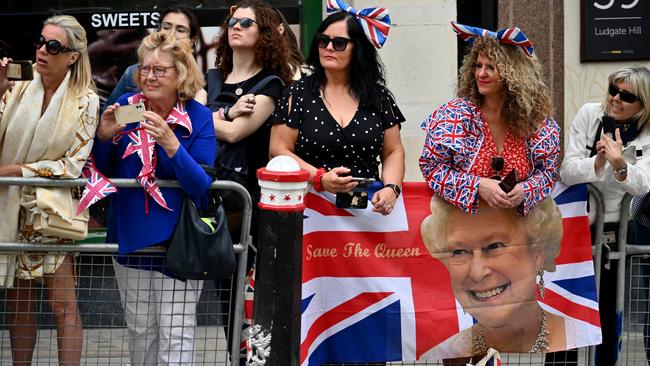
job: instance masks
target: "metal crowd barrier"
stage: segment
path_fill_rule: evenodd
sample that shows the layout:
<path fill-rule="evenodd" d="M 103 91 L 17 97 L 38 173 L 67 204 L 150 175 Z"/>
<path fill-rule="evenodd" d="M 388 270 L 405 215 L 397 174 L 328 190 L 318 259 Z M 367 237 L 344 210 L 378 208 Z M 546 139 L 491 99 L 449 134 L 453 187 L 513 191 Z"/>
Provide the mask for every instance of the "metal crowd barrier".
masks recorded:
<path fill-rule="evenodd" d="M 82 364 L 121 365 L 130 363 L 127 342 L 128 333 L 124 319 L 122 305 L 113 272 L 112 258 L 117 252 L 117 243 L 93 243 L 57 244 L 8 242 L 0 244 L 0 253 L 7 254 L 42 253 L 63 253 L 74 254 L 76 261 L 77 298 L 82 321 L 83 333 Z M 244 306 L 244 291 L 248 250 L 252 243 L 250 233 L 252 202 L 250 195 L 242 185 L 228 181 L 214 181 L 209 189 L 234 191 L 241 196 L 244 204 L 240 241 L 233 246 L 237 255 L 237 272 L 225 282 L 235 281 L 234 303 L 230 302 L 230 291 L 212 281 L 205 281 L 197 307 L 194 351 L 195 357 L 193 364 L 216 365 L 239 365 L 241 335 Z M 57 365 L 57 346 L 56 325 L 52 319 L 52 313 L 44 310 L 43 303 L 47 302 L 47 292 L 39 286 L 35 292 L 36 298 L 29 299 L 36 307 L 38 335 L 33 364 Z M 86 179 L 62 180 L 42 178 L 0 177 L 0 186 L 85 186 Z M 4 299 L 0 301 L 0 315 L 3 320 L 0 336 L 0 364 L 10 364 L 12 359 L 8 327 L 12 320 L 7 308 L 7 290 L 2 290 Z M 150 247 L 137 252 L 142 262 L 148 260 L 151 254 L 165 252 L 163 247 Z M 141 187 L 135 179 L 111 179 L 116 187 Z M 159 180 L 160 187 L 180 187 L 179 182 Z M 233 317 L 231 324 L 236 325 L 230 330 L 231 335 L 224 334 L 223 328 L 228 325 L 229 317 Z"/>

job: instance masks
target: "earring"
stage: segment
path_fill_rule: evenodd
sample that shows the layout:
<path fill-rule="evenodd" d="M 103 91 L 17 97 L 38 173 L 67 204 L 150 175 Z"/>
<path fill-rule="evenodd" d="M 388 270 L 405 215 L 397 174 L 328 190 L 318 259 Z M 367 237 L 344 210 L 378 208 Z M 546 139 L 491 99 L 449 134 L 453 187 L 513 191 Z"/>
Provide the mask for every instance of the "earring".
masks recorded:
<path fill-rule="evenodd" d="M 545 271 L 541 269 L 537 271 L 537 275 L 539 276 L 539 292 L 540 298 L 544 299 L 544 288 L 545 288 L 543 276 L 544 272 Z"/>

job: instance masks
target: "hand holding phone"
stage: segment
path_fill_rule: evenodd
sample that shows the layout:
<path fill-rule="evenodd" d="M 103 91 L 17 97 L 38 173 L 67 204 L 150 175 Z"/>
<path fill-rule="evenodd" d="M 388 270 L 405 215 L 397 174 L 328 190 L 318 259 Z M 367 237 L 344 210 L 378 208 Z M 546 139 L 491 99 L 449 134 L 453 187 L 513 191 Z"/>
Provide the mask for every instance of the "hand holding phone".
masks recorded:
<path fill-rule="evenodd" d="M 12 61 L 7 64 L 7 80 L 33 80 L 33 73 L 32 62 L 28 60 L 19 60 L 17 61 Z"/>
<path fill-rule="evenodd" d="M 126 124 L 130 123 L 137 122 L 144 120 L 143 114 L 146 110 L 145 106 L 143 102 L 140 102 L 136 104 L 132 104 L 121 106 L 114 111 L 115 119 L 118 124 Z"/>
<path fill-rule="evenodd" d="M 359 185 L 367 185 L 374 184 L 376 181 L 376 179 L 372 178 L 356 177 L 352 177 L 351 181 L 359 183 Z"/>
<path fill-rule="evenodd" d="M 499 186 L 505 193 L 509 193 L 515 186 L 517 183 L 517 176 L 516 169 L 513 168 L 506 176 L 503 180 L 499 182 Z"/>

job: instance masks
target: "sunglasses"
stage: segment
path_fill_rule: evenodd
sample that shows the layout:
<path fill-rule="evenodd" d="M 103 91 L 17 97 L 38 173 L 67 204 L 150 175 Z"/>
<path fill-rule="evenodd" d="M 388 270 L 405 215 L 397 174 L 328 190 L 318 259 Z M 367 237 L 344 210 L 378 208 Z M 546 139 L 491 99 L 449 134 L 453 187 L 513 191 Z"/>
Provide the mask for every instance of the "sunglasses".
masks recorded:
<path fill-rule="evenodd" d="M 47 52 L 52 55 L 56 55 L 62 52 L 64 53 L 71 52 L 76 52 L 76 50 L 62 45 L 58 40 L 46 40 L 42 34 L 39 39 L 34 43 L 35 49 L 40 49 L 44 44 Z"/>
<path fill-rule="evenodd" d="M 347 46 L 353 40 L 343 37 L 337 37 L 331 38 L 324 34 L 315 34 L 315 40 L 317 44 L 318 48 L 324 49 L 327 48 L 331 41 L 334 50 L 340 52 L 345 50 Z"/>
<path fill-rule="evenodd" d="M 503 157 L 499 156 L 493 156 L 490 163 L 491 167 L 494 171 L 495 175 L 491 177 L 492 179 L 501 180 L 500 175 L 499 177 L 500 172 L 504 169 L 505 161 Z"/>
<path fill-rule="evenodd" d="M 633 103 L 638 100 L 639 100 L 639 97 L 634 94 L 631 93 L 626 91 L 620 90 L 617 88 L 612 84 L 610 84 L 608 90 L 609 95 L 613 98 L 617 95 L 619 95 L 620 99 L 624 102 L 629 103 Z"/>
<path fill-rule="evenodd" d="M 138 67 L 141 75 L 147 77 L 152 70 L 155 77 L 162 77 L 166 75 L 167 69 L 174 68 L 176 67 L 174 66 L 170 66 L 166 67 L 160 66 L 154 66 L 154 67 L 147 65 L 139 65 Z"/>
<path fill-rule="evenodd" d="M 227 25 L 229 28 L 233 28 L 238 22 L 243 29 L 248 28 L 252 26 L 256 21 L 250 18 L 240 18 L 232 17 L 232 16 L 227 20 Z"/>

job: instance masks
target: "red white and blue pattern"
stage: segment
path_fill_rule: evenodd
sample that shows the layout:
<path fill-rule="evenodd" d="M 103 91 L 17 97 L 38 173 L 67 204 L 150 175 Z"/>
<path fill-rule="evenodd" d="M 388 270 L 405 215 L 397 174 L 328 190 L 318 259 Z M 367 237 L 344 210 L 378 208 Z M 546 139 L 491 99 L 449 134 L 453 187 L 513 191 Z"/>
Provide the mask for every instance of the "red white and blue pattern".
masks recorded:
<path fill-rule="evenodd" d="M 366 35 L 376 48 L 381 48 L 384 44 L 387 38 L 390 28 L 391 23 L 388 9 L 379 7 L 366 8 L 361 10 L 357 10 L 342 0 L 327 0 L 327 15 L 340 11 L 343 11 L 348 13 L 355 17 L 357 21 L 361 26 Z"/>
<path fill-rule="evenodd" d="M 447 201 L 467 212 L 475 213 L 479 207 L 478 192 L 480 177 L 469 173 L 483 142 L 488 127 L 478 106 L 466 99 L 456 98 L 439 107 L 421 123 L 420 127 L 427 132 L 422 154 L 419 160 L 420 167 L 425 180 L 431 188 Z M 541 200 L 549 196 L 558 177 L 558 161 L 560 150 L 560 128 L 555 120 L 548 118 L 542 123 L 539 129 L 526 139 L 526 147 L 533 170 L 532 174 L 522 182 L 524 192 L 524 200 L 520 211 L 524 215 Z"/>
<path fill-rule="evenodd" d="M 302 315 L 300 365 L 305 366 L 326 363 L 357 363 L 424 359 L 424 355 L 445 340 L 472 325 L 471 317 L 468 322 L 454 297 L 447 268 L 428 253 L 421 240 L 420 223 L 429 213 L 431 191 L 424 183 L 405 183 L 403 192 L 391 216 L 383 216 L 368 210 L 338 209 L 335 205 L 335 195 L 312 191 L 304 198 L 307 208 L 304 214 Z M 563 215 L 564 234 L 561 252 L 556 260 L 557 271 L 545 274 L 548 292 L 541 305 L 548 311 L 570 319 L 579 327 L 571 339 L 571 344 L 580 347 L 600 343 L 600 330 L 586 206 L 587 191 L 585 185 L 568 187 L 558 183 L 553 195 Z"/>
<path fill-rule="evenodd" d="M 158 185 L 155 175 L 156 159 L 156 143 L 154 138 L 148 134 L 142 126 L 140 126 L 127 132 L 130 141 L 122 157 L 124 159 L 136 152 L 142 163 L 142 167 L 136 179 L 144 189 L 146 194 L 162 207 L 171 211 L 167 204 Z M 82 195 L 90 197 L 87 201 L 84 202 L 83 209 L 80 201 L 79 212 L 107 196 L 107 194 L 102 195 L 98 195 L 92 190 L 91 183 L 91 177 L 100 176 L 99 183 L 110 186 L 113 191 L 109 193 L 116 192 L 116 189 L 106 177 L 99 172 L 93 164 L 90 165 L 86 164 L 88 171 L 88 176 L 84 175 L 89 181 L 86 186 Z M 192 124 L 183 102 L 177 102 L 165 120 L 172 128 L 179 126 L 187 130 L 189 136 L 192 132 Z M 128 97 L 128 104 L 135 104 L 141 102 L 147 104 L 147 97 L 141 92 Z M 118 133 L 112 140 L 115 144 L 123 137 L 124 133 Z M 148 213 L 148 199 L 144 210 Z M 141 121 L 140 124 L 147 122 Z"/>
<path fill-rule="evenodd" d="M 507 28 L 494 32 L 486 29 L 459 24 L 455 22 L 451 22 L 452 27 L 459 37 L 471 45 L 476 37 L 489 37 L 497 39 L 501 43 L 520 47 L 528 57 L 533 57 L 534 53 L 534 48 L 531 42 L 519 27 L 515 27 Z"/>
<path fill-rule="evenodd" d="M 91 156 L 86 162 L 82 170 L 82 175 L 88 180 L 83 191 L 76 214 L 78 215 L 83 211 L 96 202 L 117 191 L 117 190 L 107 178 L 97 170 Z"/>

